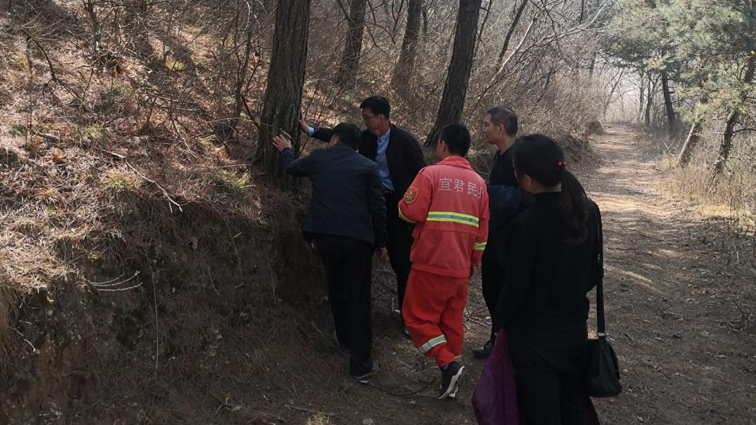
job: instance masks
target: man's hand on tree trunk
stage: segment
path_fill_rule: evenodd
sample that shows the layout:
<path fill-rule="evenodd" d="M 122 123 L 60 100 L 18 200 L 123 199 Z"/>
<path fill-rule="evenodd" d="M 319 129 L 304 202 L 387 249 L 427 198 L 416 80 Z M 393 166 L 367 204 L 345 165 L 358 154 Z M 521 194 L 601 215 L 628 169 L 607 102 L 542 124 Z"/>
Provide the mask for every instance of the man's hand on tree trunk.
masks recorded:
<path fill-rule="evenodd" d="M 273 144 L 276 149 L 280 152 L 282 152 L 287 149 L 291 149 L 292 147 L 291 141 L 284 135 L 280 134 L 273 138 Z"/>
<path fill-rule="evenodd" d="M 306 134 L 309 134 L 309 130 L 310 128 L 301 111 L 300 110 L 299 126 L 302 132 Z"/>

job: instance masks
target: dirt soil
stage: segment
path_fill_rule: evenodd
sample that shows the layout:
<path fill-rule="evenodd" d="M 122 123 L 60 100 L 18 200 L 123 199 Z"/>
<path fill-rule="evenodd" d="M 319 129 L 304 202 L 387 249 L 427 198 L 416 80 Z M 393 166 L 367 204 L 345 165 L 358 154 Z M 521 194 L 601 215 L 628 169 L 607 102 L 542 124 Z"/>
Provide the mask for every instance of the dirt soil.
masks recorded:
<path fill-rule="evenodd" d="M 605 292 L 608 335 L 620 359 L 624 392 L 620 397 L 594 401 L 603 424 L 756 424 L 756 272 L 749 263 L 753 258 L 752 244 L 728 228 L 726 219 L 701 217 L 682 201 L 673 198 L 661 188 L 662 175 L 655 162 L 658 152 L 651 141 L 626 126 L 608 125 L 603 135 L 591 137 L 592 153 L 579 164 L 576 171 L 587 190 L 603 211 L 606 267 Z M 384 266 L 377 273 L 377 320 L 374 350 L 384 369 L 369 386 L 354 386 L 340 373 L 323 382 L 318 395 L 305 404 L 310 409 L 332 414 L 320 416 L 322 423 L 347 424 L 371 423 L 380 424 L 456 424 L 475 423 L 470 399 L 484 362 L 473 359 L 469 350 L 487 340 L 489 319 L 480 291 L 479 275 L 472 281 L 466 321 L 465 363 L 469 368 L 457 401 L 435 401 L 437 369 L 432 363 L 420 357 L 406 340 L 399 336 L 397 325 L 387 313 L 391 272 Z M 349 396 L 338 390 L 348 385 Z M 344 363 L 346 356 L 334 361 Z"/>

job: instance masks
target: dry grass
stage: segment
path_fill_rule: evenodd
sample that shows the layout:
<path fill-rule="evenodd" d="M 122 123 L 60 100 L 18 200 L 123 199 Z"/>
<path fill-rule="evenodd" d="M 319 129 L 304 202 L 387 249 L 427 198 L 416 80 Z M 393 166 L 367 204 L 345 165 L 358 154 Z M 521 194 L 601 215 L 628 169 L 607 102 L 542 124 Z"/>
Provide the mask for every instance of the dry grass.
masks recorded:
<path fill-rule="evenodd" d="M 719 217 L 732 220 L 735 226 L 746 232 L 756 229 L 756 170 L 756 139 L 748 136 L 736 137 L 732 154 L 722 175 L 714 178 L 712 165 L 716 159 L 716 153 L 722 136 L 710 129 L 702 135 L 701 142 L 690 163 L 685 168 L 677 167 L 677 154 L 682 142 L 682 135 L 670 143 L 667 135 L 657 134 L 656 139 L 663 142 L 663 154 L 659 165 L 667 174 L 666 186 L 674 193 L 695 204 L 698 211 L 705 217 Z"/>

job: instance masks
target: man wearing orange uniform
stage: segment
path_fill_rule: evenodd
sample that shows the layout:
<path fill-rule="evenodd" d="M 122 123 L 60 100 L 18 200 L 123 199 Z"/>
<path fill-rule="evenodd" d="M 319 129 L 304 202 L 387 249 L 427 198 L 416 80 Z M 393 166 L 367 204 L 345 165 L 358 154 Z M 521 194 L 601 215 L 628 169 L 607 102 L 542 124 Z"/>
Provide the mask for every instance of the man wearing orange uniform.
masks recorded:
<path fill-rule="evenodd" d="M 488 234 L 489 208 L 485 181 L 475 172 L 465 158 L 470 146 L 470 133 L 463 124 L 450 124 L 443 129 L 437 149 L 438 163 L 424 168 L 419 172 L 399 205 L 399 215 L 405 220 L 416 224 L 411 255 L 412 266 L 402 310 L 406 325 L 410 332 L 413 343 L 424 355 L 435 358 L 442 371 L 442 380 L 439 399 L 456 396 L 459 379 L 464 368 L 458 362 L 461 358 L 464 332 L 463 327 L 463 313 L 467 299 L 469 280 L 481 260 Z"/>

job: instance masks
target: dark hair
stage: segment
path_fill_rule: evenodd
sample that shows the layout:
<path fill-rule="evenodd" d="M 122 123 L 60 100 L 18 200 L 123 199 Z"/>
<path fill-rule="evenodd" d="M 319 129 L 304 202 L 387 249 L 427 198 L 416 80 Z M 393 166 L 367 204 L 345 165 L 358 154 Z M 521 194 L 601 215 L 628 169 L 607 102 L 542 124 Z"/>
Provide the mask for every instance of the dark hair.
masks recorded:
<path fill-rule="evenodd" d="M 492 123 L 496 125 L 504 125 L 505 128 L 508 135 L 515 136 L 518 131 L 518 119 L 516 113 L 510 108 L 503 106 L 498 106 L 488 110 L 487 114 L 491 116 Z"/>
<path fill-rule="evenodd" d="M 455 124 L 446 125 L 441 131 L 440 140 L 447 144 L 450 154 L 458 155 L 464 157 L 467 153 L 470 147 L 471 141 L 470 131 L 462 124 Z"/>
<path fill-rule="evenodd" d="M 385 97 L 379 96 L 371 96 L 363 101 L 360 105 L 359 109 L 368 109 L 375 115 L 384 115 L 388 120 L 390 116 L 390 110 L 391 108 L 389 102 Z"/>
<path fill-rule="evenodd" d="M 549 187 L 561 183 L 562 189 L 557 206 L 560 216 L 560 228 L 567 236 L 567 242 L 577 243 L 582 241 L 586 238 L 587 230 L 588 205 L 585 190 L 579 182 L 569 171 L 565 170 L 564 153 L 559 144 L 547 136 L 536 134 L 519 138 L 513 147 L 513 161 L 516 175 L 519 180 L 526 174 L 543 185 Z"/>
<path fill-rule="evenodd" d="M 333 132 L 332 137 L 337 136 L 340 140 L 339 144 L 344 144 L 356 150 L 360 147 L 361 141 L 361 133 L 359 129 L 356 125 L 348 123 L 340 123 L 334 128 Z"/>

